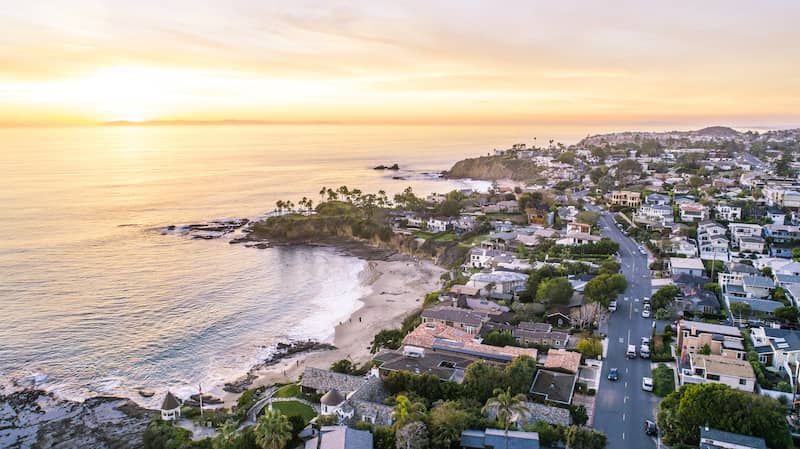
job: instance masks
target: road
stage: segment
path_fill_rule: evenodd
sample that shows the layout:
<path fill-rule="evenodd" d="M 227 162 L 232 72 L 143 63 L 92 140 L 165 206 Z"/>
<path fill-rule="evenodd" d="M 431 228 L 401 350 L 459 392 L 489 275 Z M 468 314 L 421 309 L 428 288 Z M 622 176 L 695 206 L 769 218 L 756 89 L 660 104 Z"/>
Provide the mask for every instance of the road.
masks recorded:
<path fill-rule="evenodd" d="M 595 410 L 594 427 L 608 436 L 610 448 L 656 448 L 656 439 L 644 434 L 644 419 L 654 420 L 658 399 L 653 393 L 641 390 L 642 377 L 650 377 L 650 364 L 648 359 L 626 359 L 627 343 L 636 345 L 638 350 L 641 336 L 651 336 L 653 320 L 641 318 L 642 297 L 651 296 L 651 284 L 647 256 L 640 253 L 638 245 L 617 228 L 611 214 L 603 213 L 600 220 L 603 236 L 619 243 L 622 271 L 628 282 L 628 289 L 619 297 L 617 311 L 611 314 L 608 323 L 608 345 Z M 619 369 L 620 378 L 617 382 L 607 381 L 608 370 L 615 367 Z M 595 207 L 590 208 L 595 211 L 600 211 Z"/>

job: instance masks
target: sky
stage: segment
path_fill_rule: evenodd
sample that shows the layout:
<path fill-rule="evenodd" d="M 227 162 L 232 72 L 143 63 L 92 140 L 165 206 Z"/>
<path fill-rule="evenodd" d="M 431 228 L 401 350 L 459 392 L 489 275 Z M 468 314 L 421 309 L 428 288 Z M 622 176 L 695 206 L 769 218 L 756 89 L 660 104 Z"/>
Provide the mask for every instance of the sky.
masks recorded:
<path fill-rule="evenodd" d="M 0 0 L 0 124 L 76 124 L 123 120 L 262 120 L 281 123 L 480 124 L 680 123 L 699 122 L 745 126 L 800 126 L 800 1 L 748 1 L 514 1 L 268 1 L 262 0 L 190 1 Z"/>

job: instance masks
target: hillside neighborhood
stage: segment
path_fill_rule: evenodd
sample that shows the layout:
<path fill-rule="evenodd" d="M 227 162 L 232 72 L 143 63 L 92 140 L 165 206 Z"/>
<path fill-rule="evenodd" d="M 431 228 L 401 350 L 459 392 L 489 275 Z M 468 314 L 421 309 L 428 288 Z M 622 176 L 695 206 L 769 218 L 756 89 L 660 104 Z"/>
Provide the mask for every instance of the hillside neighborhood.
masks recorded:
<path fill-rule="evenodd" d="M 457 163 L 445 176 L 493 181 L 489 191 L 460 190 L 418 198 L 410 188 L 389 201 L 341 187 L 317 206 L 274 216 L 270 233 L 291 214 L 307 220 L 324 220 L 336 204 L 336 219 L 347 213 L 348 238 L 396 249 L 415 258 L 429 258 L 449 270 L 441 278 L 441 289 L 420 299 L 421 308 L 395 329 L 384 329 L 370 343 L 373 360 L 360 366 L 343 359 L 329 367 L 307 367 L 297 383 L 246 391 L 232 416 L 220 415 L 213 443 L 225 438 L 257 438 L 259 426 L 288 422 L 276 447 L 366 448 L 671 448 L 731 449 L 792 448 L 800 438 L 800 227 L 800 130 L 750 132 L 715 127 L 690 132 L 609 134 L 589 137 L 575 145 L 516 144 L 507 149 L 492 149 L 486 156 Z M 167 421 L 198 415 L 194 409 L 179 406 L 169 394 L 162 417 Z M 252 411 L 254 427 L 246 425 Z"/>

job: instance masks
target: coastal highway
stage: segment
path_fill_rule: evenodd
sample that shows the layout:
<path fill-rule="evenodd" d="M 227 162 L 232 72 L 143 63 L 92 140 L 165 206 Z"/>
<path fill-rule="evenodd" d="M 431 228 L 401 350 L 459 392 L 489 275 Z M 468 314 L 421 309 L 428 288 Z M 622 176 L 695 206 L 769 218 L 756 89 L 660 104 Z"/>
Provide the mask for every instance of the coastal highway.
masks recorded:
<path fill-rule="evenodd" d="M 591 205 L 590 210 L 602 213 L 600 223 L 602 235 L 620 244 L 621 270 L 629 283 L 625 293 L 619 296 L 617 310 L 610 315 L 608 322 L 608 344 L 595 406 L 594 427 L 608 436 L 608 448 L 648 448 L 657 446 L 656 438 L 644 434 L 644 419 L 654 420 L 659 400 L 653 393 L 642 390 L 642 377 L 651 377 L 649 359 L 626 359 L 626 351 L 628 343 L 636 345 L 638 351 L 641 336 L 651 336 L 653 320 L 641 318 L 642 298 L 651 296 L 651 284 L 647 256 L 641 253 L 637 244 L 617 228 L 611 214 L 602 211 Z M 608 381 L 607 376 L 610 368 L 618 368 L 621 377 L 616 382 Z"/>

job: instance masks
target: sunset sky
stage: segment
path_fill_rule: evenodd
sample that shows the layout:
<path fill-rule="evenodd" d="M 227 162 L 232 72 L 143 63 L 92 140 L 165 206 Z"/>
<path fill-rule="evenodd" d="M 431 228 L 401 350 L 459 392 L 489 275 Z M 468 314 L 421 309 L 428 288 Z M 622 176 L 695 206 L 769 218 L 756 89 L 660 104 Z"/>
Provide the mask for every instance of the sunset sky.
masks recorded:
<path fill-rule="evenodd" d="M 188 120 L 251 119 L 285 122 L 406 123 L 621 123 L 644 122 L 681 123 L 702 121 L 736 125 L 800 125 L 800 1 L 756 1 L 595 2 L 559 1 L 347 1 L 149 1 L 35 0 L 0 4 L 0 124 L 92 123 L 115 120 Z"/>

